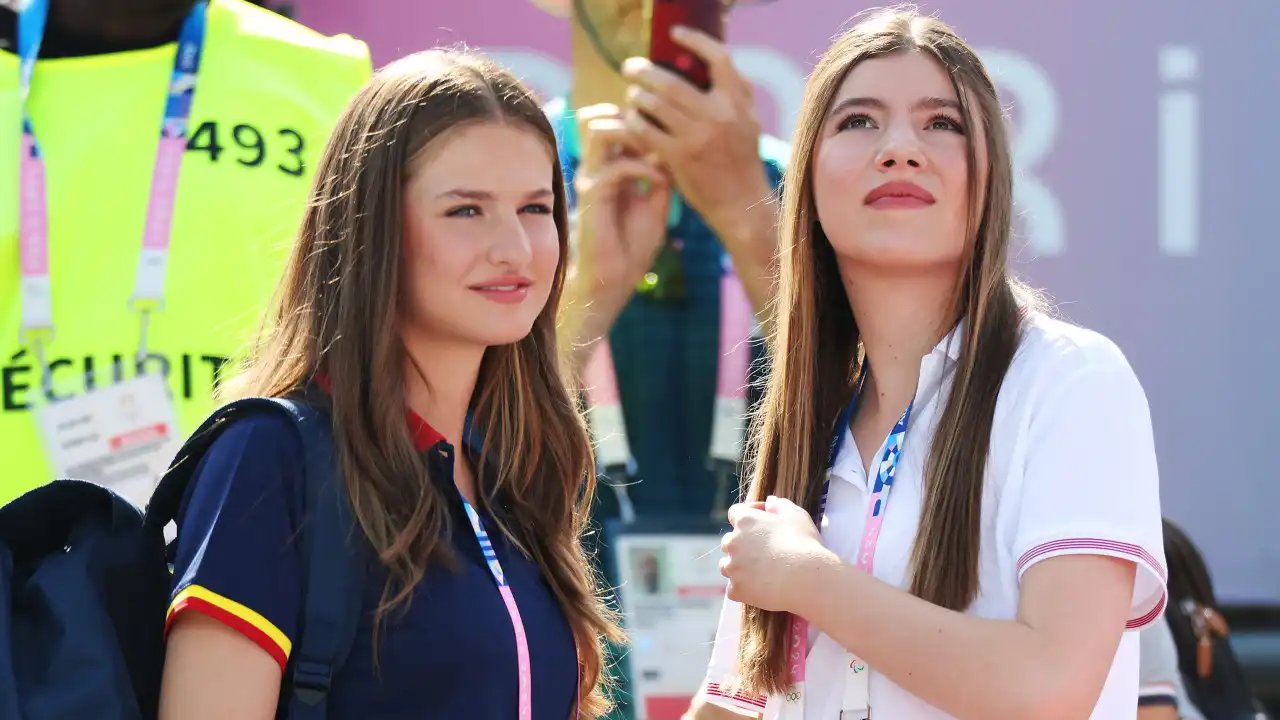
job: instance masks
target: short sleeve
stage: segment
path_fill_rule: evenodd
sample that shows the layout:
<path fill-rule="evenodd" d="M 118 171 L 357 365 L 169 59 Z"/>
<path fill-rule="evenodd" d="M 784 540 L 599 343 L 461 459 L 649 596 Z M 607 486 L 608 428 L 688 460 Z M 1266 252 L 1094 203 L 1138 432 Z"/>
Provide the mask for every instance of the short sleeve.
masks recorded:
<path fill-rule="evenodd" d="M 749 696 L 734 690 L 738 683 L 738 658 L 740 643 L 743 607 L 740 603 L 726 599 L 723 604 L 703 691 L 704 697 L 710 702 L 723 707 L 745 713 L 758 714 L 765 710 L 766 698 Z"/>
<path fill-rule="evenodd" d="M 1176 644 L 1166 620 L 1163 616 L 1140 630 L 1139 705 L 1144 706 L 1162 705 L 1167 706 L 1177 706 L 1177 689 L 1178 661 Z"/>
<path fill-rule="evenodd" d="M 1118 349 L 1112 348 L 1053 382 L 1041 407 L 1032 409 L 1017 514 L 1014 550 L 1019 578 L 1035 563 L 1054 557 L 1075 554 L 1105 555 L 1131 561 L 1138 567 L 1127 628 L 1137 630 L 1159 617 L 1165 605 L 1165 570 L 1156 457 L 1149 408 L 1141 385 Z"/>
<path fill-rule="evenodd" d="M 255 642 L 285 669 L 299 622 L 301 586 L 301 560 L 295 541 L 300 504 L 295 490 L 301 487 L 302 447 L 291 424 L 285 418 L 265 414 L 236 421 L 213 442 L 198 465 L 179 515 L 173 590 L 166 628 L 183 612 L 199 612 L 229 626 Z"/>

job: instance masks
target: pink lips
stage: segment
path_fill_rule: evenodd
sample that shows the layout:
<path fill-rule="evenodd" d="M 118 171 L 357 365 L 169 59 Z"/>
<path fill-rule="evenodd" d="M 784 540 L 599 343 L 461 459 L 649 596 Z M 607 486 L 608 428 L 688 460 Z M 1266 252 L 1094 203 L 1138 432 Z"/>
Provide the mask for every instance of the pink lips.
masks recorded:
<path fill-rule="evenodd" d="M 532 284 L 532 280 L 522 276 L 505 276 L 474 285 L 469 287 L 474 291 L 493 301 L 504 304 L 517 304 L 523 302 L 528 293 L 528 289 Z"/>
<path fill-rule="evenodd" d="M 879 209 L 901 209 L 925 207 L 936 203 L 934 196 L 926 190 L 916 184 L 906 181 L 889 181 L 875 188 L 864 199 L 864 204 Z"/>

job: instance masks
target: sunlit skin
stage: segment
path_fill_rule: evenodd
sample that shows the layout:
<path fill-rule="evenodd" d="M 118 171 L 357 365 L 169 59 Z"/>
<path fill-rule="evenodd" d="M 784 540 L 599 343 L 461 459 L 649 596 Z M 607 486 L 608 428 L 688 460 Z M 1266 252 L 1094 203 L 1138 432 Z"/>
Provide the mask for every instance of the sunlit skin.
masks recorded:
<path fill-rule="evenodd" d="M 513 343 L 526 336 L 547 302 L 559 260 L 558 234 L 552 211 L 554 201 L 551 186 L 554 170 L 552 151 L 533 131 L 514 125 L 487 123 L 460 127 L 435 141 L 414 161 L 404 194 L 404 287 L 408 298 L 401 330 L 407 345 L 465 344 L 480 347 Z M 504 163 L 475 163 L 476 157 L 503 157 Z"/>
<path fill-rule="evenodd" d="M 814 199 L 825 232 L 843 266 L 857 265 L 909 269 L 933 265 L 956 271 L 966 244 L 969 201 L 965 134 L 971 132 L 950 79 L 937 62 L 915 51 L 862 61 L 848 74 L 836 95 L 814 155 L 813 176 Z M 980 188 L 985 184 L 986 168 L 985 142 L 980 125 L 976 128 Z M 892 181 L 886 196 L 868 204 L 872 192 Z"/>

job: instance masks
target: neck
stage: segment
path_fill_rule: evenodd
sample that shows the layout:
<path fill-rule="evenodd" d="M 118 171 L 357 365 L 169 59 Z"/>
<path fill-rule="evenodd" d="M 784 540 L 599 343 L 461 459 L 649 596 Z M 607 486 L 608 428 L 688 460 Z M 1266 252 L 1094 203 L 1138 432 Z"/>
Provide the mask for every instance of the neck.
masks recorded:
<path fill-rule="evenodd" d="M 954 272 L 949 267 L 945 272 L 912 274 L 886 274 L 875 270 L 842 268 L 843 282 L 870 368 L 861 402 L 868 412 L 877 413 L 883 408 L 886 412 L 899 413 L 914 399 L 922 360 L 954 326 L 953 302 Z"/>
<path fill-rule="evenodd" d="M 452 444 L 457 445 L 462 441 L 466 418 L 477 381 L 484 348 L 475 346 L 425 342 L 405 343 L 406 355 L 404 369 L 404 381 L 407 403 L 426 423 L 439 432 Z"/>
<path fill-rule="evenodd" d="M 87 40 L 108 43 L 134 44 L 163 43 L 176 38 L 183 21 L 196 0 L 52 0 L 48 22 L 50 31 L 71 35 Z"/>
<path fill-rule="evenodd" d="M 571 31 L 572 71 L 571 101 L 574 108 L 581 108 L 600 103 L 610 103 L 621 106 L 625 100 L 626 88 L 626 81 L 597 50 L 591 40 L 586 29 L 576 19 L 570 23 Z"/>

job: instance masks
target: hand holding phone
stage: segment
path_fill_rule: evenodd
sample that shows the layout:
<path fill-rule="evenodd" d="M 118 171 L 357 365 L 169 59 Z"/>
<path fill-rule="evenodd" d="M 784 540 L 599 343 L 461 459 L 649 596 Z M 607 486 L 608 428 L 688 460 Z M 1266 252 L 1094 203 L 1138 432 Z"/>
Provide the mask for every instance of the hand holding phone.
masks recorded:
<path fill-rule="evenodd" d="M 770 197 L 773 189 L 758 153 L 761 132 L 751 83 L 735 68 L 731 51 L 723 42 L 723 0 L 647 0 L 646 10 L 650 32 L 650 58 L 630 57 L 622 64 L 622 76 L 628 81 L 624 118 L 629 131 L 646 151 L 652 153 L 674 182 L 682 200 L 699 213 L 731 252 L 758 247 L 759 228 L 769 224 L 769 235 L 776 220 L 771 203 L 761 201 Z"/>
<path fill-rule="evenodd" d="M 645 8 L 648 31 L 649 59 L 655 64 L 677 73 L 699 88 L 705 90 L 711 85 L 709 69 L 705 60 L 672 39 L 671 30 L 678 25 L 698 30 L 718 40 L 723 40 L 724 34 L 723 20 L 724 8 L 721 0 L 646 0 Z"/>

